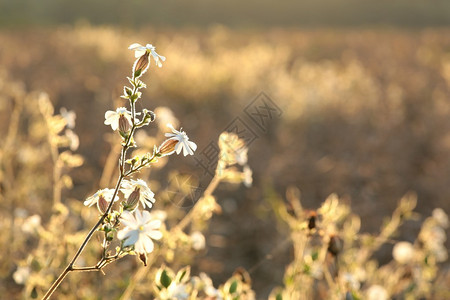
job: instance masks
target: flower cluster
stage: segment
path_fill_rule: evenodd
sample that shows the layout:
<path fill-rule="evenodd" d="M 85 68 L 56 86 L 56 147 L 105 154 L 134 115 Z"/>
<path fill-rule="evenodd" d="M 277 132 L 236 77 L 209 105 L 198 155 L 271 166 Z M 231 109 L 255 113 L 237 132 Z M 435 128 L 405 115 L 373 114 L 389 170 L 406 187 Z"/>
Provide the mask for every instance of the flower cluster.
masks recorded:
<path fill-rule="evenodd" d="M 433 290 L 437 274 L 437 263 L 444 261 L 448 258 L 444 244 L 446 237 L 445 231 L 448 226 L 448 217 L 442 209 L 435 209 L 430 217 L 426 218 L 416 241 L 399 241 L 394 244 L 392 252 L 392 261 L 379 266 L 373 255 L 385 244 L 392 244 L 392 240 L 404 221 L 417 216 L 413 211 L 417 202 L 415 195 L 409 193 L 401 199 L 391 218 L 387 220 L 377 235 L 360 233 L 361 221 L 357 215 L 352 214 L 349 206 L 342 201 L 334 194 L 328 197 L 316 211 L 309 211 L 302 208 L 298 189 L 292 188 L 287 191 L 287 203 L 275 201 L 274 208 L 280 218 L 286 222 L 291 229 L 291 237 L 295 255 L 294 259 L 286 269 L 284 286 L 273 290 L 269 299 L 300 299 L 304 298 L 355 299 L 383 300 L 392 299 L 415 299 L 428 298 Z"/>
<path fill-rule="evenodd" d="M 153 58 L 157 66 L 161 67 L 165 57 L 158 54 L 151 44 L 144 46 L 134 43 L 128 49 L 135 51 L 136 60 L 133 66 L 132 75 L 128 80 L 131 86 L 125 86 L 122 98 L 129 100 L 129 107 L 120 107 L 115 110 L 108 110 L 105 114 L 104 125 L 110 125 L 113 130 L 118 132 L 121 138 L 122 150 L 119 161 L 120 175 L 118 183 L 114 189 L 107 188 L 99 190 L 83 202 L 87 207 L 96 204 L 102 217 L 102 226 L 98 229 L 104 232 L 103 253 L 108 253 L 109 246 L 116 237 L 120 240 L 120 246 L 115 255 L 104 255 L 102 259 L 106 264 L 127 254 L 138 253 L 145 264 L 145 255 L 155 250 L 153 240 L 160 240 L 164 234 L 160 231 L 163 222 L 144 209 L 151 209 L 155 202 L 155 195 L 145 181 L 138 178 L 134 179 L 130 177 L 145 167 L 149 167 L 160 158 L 174 154 L 193 155 L 198 145 L 191 141 L 185 132 L 176 130 L 171 124 L 166 125 L 173 131 L 164 135 L 168 138 L 158 147 L 154 146 L 153 151 L 143 155 L 127 158 L 127 150 L 137 146 L 133 136 L 137 129 L 148 125 L 155 120 L 156 116 L 154 112 L 144 109 L 140 112 L 136 111 L 136 103 L 142 96 L 141 90 L 147 86 L 139 79 L 147 70 L 150 65 L 149 56 Z M 120 199 L 118 207 L 113 204 Z"/>
<path fill-rule="evenodd" d="M 194 299 L 191 295 L 195 295 L 195 299 L 212 299 L 218 300 L 229 299 L 242 299 L 251 300 L 256 299 L 254 291 L 250 288 L 249 275 L 243 268 L 238 268 L 231 277 L 223 284 L 217 288 L 215 288 L 211 279 L 207 274 L 201 273 L 197 276 L 191 276 L 190 267 L 185 267 L 181 269 L 176 273 L 167 266 L 163 266 L 157 270 L 153 285 L 153 293 L 157 300 L 188 299 Z"/>
<path fill-rule="evenodd" d="M 248 161 L 248 149 L 243 139 L 239 138 L 235 133 L 223 132 L 219 138 L 219 145 L 220 151 L 218 164 L 216 172 L 221 179 L 225 181 L 238 183 L 243 182 L 246 187 L 250 187 L 252 184 L 252 172 L 247 163 Z M 242 172 L 238 171 L 234 165 L 242 166 Z"/>

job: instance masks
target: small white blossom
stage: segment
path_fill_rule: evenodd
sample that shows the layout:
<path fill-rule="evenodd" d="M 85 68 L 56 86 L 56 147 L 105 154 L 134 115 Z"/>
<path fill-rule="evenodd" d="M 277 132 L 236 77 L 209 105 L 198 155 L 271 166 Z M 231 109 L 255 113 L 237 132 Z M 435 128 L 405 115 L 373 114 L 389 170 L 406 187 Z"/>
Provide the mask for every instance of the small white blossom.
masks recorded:
<path fill-rule="evenodd" d="M 120 107 L 115 110 L 117 111 L 112 111 L 110 110 L 105 113 L 105 119 L 104 124 L 107 125 L 111 125 L 112 130 L 117 130 L 119 127 L 119 121 L 121 116 L 123 116 L 130 124 L 131 122 L 131 115 L 129 111 L 124 107 Z"/>
<path fill-rule="evenodd" d="M 173 282 L 169 285 L 167 289 L 161 291 L 159 296 L 160 299 L 181 300 L 185 300 L 189 298 L 189 294 L 187 291 L 187 286 L 183 283 L 176 283 L 175 281 L 171 281 Z"/>
<path fill-rule="evenodd" d="M 65 107 L 63 107 L 60 109 L 60 113 L 66 122 L 66 124 L 69 129 L 73 129 L 75 126 L 76 115 L 74 111 L 70 110 L 69 112 Z"/>
<path fill-rule="evenodd" d="M 155 247 L 152 239 L 157 240 L 162 239 L 162 233 L 158 230 L 161 226 L 161 220 L 153 220 L 149 212 L 136 210 L 134 214 L 124 210 L 121 217 L 121 221 L 125 228 L 119 231 L 117 236 L 121 240 L 125 240 L 124 245 L 125 247 L 135 245 L 135 251 L 139 253 L 151 253 Z"/>
<path fill-rule="evenodd" d="M 360 286 L 360 282 L 357 280 L 353 274 L 346 272 L 345 272 L 343 277 L 343 281 L 353 290 L 359 290 Z"/>
<path fill-rule="evenodd" d="M 367 291 L 367 299 L 370 300 L 385 300 L 389 299 L 389 295 L 385 288 L 379 285 L 373 285 L 369 287 Z"/>
<path fill-rule="evenodd" d="M 397 262 L 401 264 L 405 264 L 411 262 L 414 257 L 415 250 L 412 244 L 408 242 L 403 242 L 398 243 L 394 246 L 392 255 Z"/>
<path fill-rule="evenodd" d="M 219 138 L 220 158 L 219 162 L 223 164 L 223 168 L 230 166 L 236 163 L 243 166 L 247 163 L 248 159 L 248 149 L 245 145 L 245 142 L 234 133 L 227 132 L 223 132 Z"/>
<path fill-rule="evenodd" d="M 193 155 L 195 150 L 197 149 L 197 145 L 193 142 L 188 140 L 190 139 L 189 138 L 185 132 L 180 130 L 180 131 L 176 130 L 171 124 L 167 124 L 167 126 L 171 129 L 173 133 L 167 133 L 164 135 L 170 139 L 166 140 L 167 141 L 162 144 L 164 145 L 168 141 L 177 141 L 177 142 L 174 147 L 174 150 L 170 153 L 166 155 L 168 155 L 174 152 L 178 153 L 179 155 L 183 149 L 183 155 L 185 156 L 189 155 Z"/>
<path fill-rule="evenodd" d="M 32 234 L 36 232 L 37 230 L 41 225 L 41 217 L 38 215 L 33 215 L 24 220 L 24 222 L 21 227 L 22 231 L 28 233 Z"/>
<path fill-rule="evenodd" d="M 433 226 L 429 229 L 429 233 L 427 242 L 429 242 L 429 245 L 442 244 L 444 244 L 446 240 L 447 239 L 445 230 L 442 228 L 438 226 Z"/>
<path fill-rule="evenodd" d="M 198 231 L 194 231 L 190 236 L 192 244 L 192 248 L 197 251 L 201 250 L 205 248 L 205 239 L 204 235 L 200 232 Z"/>
<path fill-rule="evenodd" d="M 247 157 L 248 149 L 247 147 L 241 147 L 243 148 L 236 149 L 235 153 L 236 155 L 236 160 L 238 164 L 242 166 L 246 164 L 248 160 L 248 155 Z"/>
<path fill-rule="evenodd" d="M 84 205 L 89 207 L 95 204 L 99 205 L 99 200 L 102 201 L 107 200 L 105 201 L 109 203 L 113 197 L 114 191 L 113 189 L 103 189 L 98 191 L 93 195 L 89 197 L 84 201 Z M 117 195 L 115 196 L 114 202 L 118 200 L 119 199 Z"/>
<path fill-rule="evenodd" d="M 30 275 L 30 268 L 28 267 L 18 267 L 18 269 L 14 272 L 13 277 L 14 281 L 18 284 L 22 285 L 25 284 L 28 279 Z"/>
<path fill-rule="evenodd" d="M 244 185 L 248 188 L 251 187 L 253 180 L 252 175 L 252 171 L 248 165 L 245 165 L 243 169 L 243 181 Z"/>
<path fill-rule="evenodd" d="M 79 139 L 78 135 L 75 134 L 71 129 L 67 129 L 65 132 L 65 136 L 68 138 L 69 142 L 69 146 L 70 150 L 75 151 L 78 149 L 79 145 Z"/>
<path fill-rule="evenodd" d="M 212 299 L 218 300 L 222 300 L 223 298 L 221 295 L 220 291 L 218 289 L 214 288 L 213 283 L 210 277 L 205 273 L 202 272 L 197 276 L 192 277 L 191 282 L 193 285 L 195 289 L 204 291 L 206 295 Z"/>
<path fill-rule="evenodd" d="M 437 208 L 433 210 L 432 214 L 433 218 L 437 221 L 440 226 L 444 228 L 447 228 L 449 224 L 449 219 L 447 215 L 442 208 Z"/>
<path fill-rule="evenodd" d="M 138 58 L 148 53 L 152 56 L 154 60 L 158 67 L 162 67 L 162 65 L 161 61 L 165 62 L 166 58 L 163 56 L 158 54 L 155 50 L 156 48 L 151 44 L 146 44 L 146 46 L 143 46 L 137 43 L 133 43 L 135 44 L 130 45 L 128 49 L 130 50 L 134 50 L 135 52 L 135 57 Z"/>
<path fill-rule="evenodd" d="M 132 180 L 124 180 L 121 190 L 127 199 L 131 196 L 138 196 L 138 201 L 142 203 L 143 208 L 149 207 L 150 209 L 152 206 L 154 202 L 155 204 L 154 193 L 150 189 L 145 181 L 140 179 L 135 180 L 131 179 Z M 133 192 L 137 192 L 134 195 Z"/>

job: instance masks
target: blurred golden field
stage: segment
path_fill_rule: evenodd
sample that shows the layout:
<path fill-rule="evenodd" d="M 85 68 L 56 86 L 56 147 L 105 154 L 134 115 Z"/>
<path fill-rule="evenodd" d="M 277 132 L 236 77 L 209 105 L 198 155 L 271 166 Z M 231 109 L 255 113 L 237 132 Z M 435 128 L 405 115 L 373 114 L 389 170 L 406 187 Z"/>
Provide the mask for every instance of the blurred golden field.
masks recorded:
<path fill-rule="evenodd" d="M 216 141 L 221 132 L 238 117 L 251 127 L 257 137 L 249 146 L 249 164 L 253 171 L 253 184 L 251 188 L 229 184 L 220 185 L 215 195 L 222 210 L 203 228 L 207 246 L 205 250 L 195 255 L 179 253 L 173 264 L 159 260 L 177 270 L 190 263 L 192 273 L 207 272 L 217 286 L 226 281 L 239 266 L 248 270 L 257 299 L 267 298 L 274 288 L 281 285 L 288 264 L 297 258 L 295 227 L 286 214 L 295 215 L 295 205 L 288 199 L 299 198 L 306 209 L 315 210 L 333 193 L 361 219 L 361 232 L 377 233 L 393 213 L 402 197 L 417 198 L 416 211 L 371 255 L 382 266 L 392 260 L 392 249 L 397 240 L 414 242 L 425 219 L 437 208 L 450 212 L 450 29 L 309 29 L 234 30 L 220 26 L 213 26 L 206 29 L 142 29 L 134 31 L 80 22 L 76 25 L 49 29 L 2 29 L 0 34 L 0 133 L 5 137 L 0 143 L 0 225 L 5 233 L 0 239 L 5 254 L 0 257 L 0 292 L 7 299 L 28 297 L 32 291 L 25 291 L 12 277 L 18 266 L 25 263 L 30 254 L 45 256 L 49 253 L 58 257 L 72 256 L 77 244 L 94 222 L 96 215 L 81 205 L 87 196 L 115 180 L 104 172 L 113 138 L 104 122 L 105 111 L 125 104 L 119 97 L 134 59 L 127 47 L 134 42 L 152 43 L 167 60 L 161 69 L 152 67 L 146 76 L 147 88 L 141 102 L 146 108 L 169 107 L 201 150 Z M 51 150 L 46 143 L 48 132 L 40 115 L 39 92 L 47 93 L 57 115 L 63 107 L 76 113 L 75 133 L 79 136 L 79 147 L 74 153 L 85 159 L 83 164 L 63 167 L 61 172 L 65 174 L 61 200 L 65 207 L 58 212 L 52 210 L 55 176 Z M 59 291 L 66 299 L 118 299 L 129 283 L 138 265 L 134 258 L 128 259 L 106 268 L 106 273 L 70 274 Z M 146 176 L 152 188 L 162 193 L 175 169 L 201 182 L 209 180 L 195 159 L 176 157 Z M 272 118 L 263 131 L 245 115 L 245 109 L 262 91 L 281 109 L 281 116 Z M 449 261 L 439 261 L 433 272 L 432 299 L 444 299 L 449 296 Z M 44 243 L 34 236 L 21 233 L 25 218 L 38 214 L 42 223 L 54 237 Z M 178 208 L 174 220 L 187 213 L 192 206 L 186 204 Z M 97 255 L 93 246 L 83 254 L 88 261 Z M 41 262 L 28 258 L 28 263 L 39 271 Z M 146 299 L 144 283 L 135 299 Z M 145 134 L 150 138 L 160 133 L 151 127 Z M 281 202 L 287 206 L 285 216 L 277 209 Z M 299 190 L 301 196 L 292 197 L 293 186 Z M 157 209 L 170 208 L 171 202 L 167 201 Z M 64 240 L 64 235 L 71 238 L 58 248 L 58 242 Z M 450 243 L 446 240 L 444 249 L 447 255 Z M 49 223 L 54 214 L 62 217 Z M 69 292 L 74 289 L 79 291 L 78 297 Z M 65 263 L 51 268 L 63 269 Z"/>

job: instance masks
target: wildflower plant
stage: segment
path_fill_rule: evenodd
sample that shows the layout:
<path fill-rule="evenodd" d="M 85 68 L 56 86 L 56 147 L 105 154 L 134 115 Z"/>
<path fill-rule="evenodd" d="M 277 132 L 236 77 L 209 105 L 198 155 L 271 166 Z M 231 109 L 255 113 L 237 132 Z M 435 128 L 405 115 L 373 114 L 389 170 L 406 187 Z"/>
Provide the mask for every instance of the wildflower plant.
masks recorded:
<path fill-rule="evenodd" d="M 288 224 L 295 255 L 292 262 L 287 266 L 284 276 L 284 286 L 273 289 L 269 299 L 368 299 L 372 300 L 389 299 L 402 299 L 441 298 L 443 292 L 439 288 L 436 281 L 438 270 L 437 264 L 448 259 L 444 244 L 446 238 L 445 231 L 448 227 L 448 215 L 440 208 L 434 210 L 432 216 L 425 219 L 415 243 L 395 240 L 395 235 L 405 221 L 419 218 L 418 214 L 413 211 L 417 200 L 414 194 L 407 194 L 399 202 L 391 217 L 382 227 L 378 234 L 360 233 L 361 219 L 352 213 L 350 207 L 341 201 L 337 195 L 331 194 L 316 211 L 305 210 L 301 204 L 298 190 L 290 188 L 287 193 L 288 206 L 276 199 L 271 202 L 278 217 Z M 393 244 L 391 262 L 380 266 L 374 255 L 384 244 Z"/>
<path fill-rule="evenodd" d="M 151 65 L 150 55 L 157 66 L 161 67 L 166 58 L 156 53 L 155 47 L 149 44 L 142 46 L 138 44 L 132 44 L 129 49 L 135 51 L 136 60 L 132 69 L 132 76 L 127 78 L 130 85 L 124 87 L 122 98 L 128 101 L 128 107 L 120 107 L 115 110 L 108 110 L 105 114 L 104 124 L 109 126 L 121 136 L 121 150 L 118 163 L 119 175 L 115 187 L 101 189 L 85 200 L 84 205 L 90 207 L 96 205 L 99 212 L 99 219 L 86 236 L 78 250 L 67 266 L 46 293 L 43 299 L 48 299 L 60 284 L 68 273 L 78 271 L 102 271 L 105 266 L 127 255 L 137 255 L 146 265 L 146 255 L 154 250 L 154 241 L 162 238 L 164 233 L 160 232 L 162 221 L 144 209 L 151 209 L 155 201 L 154 194 L 144 180 L 131 178 L 142 170 L 150 167 L 161 157 L 183 152 L 184 156 L 193 154 L 197 147 L 195 143 L 191 141 L 185 132 L 176 130 L 171 124 L 167 125 L 173 132 L 165 134 L 168 138 L 159 146 L 154 146 L 152 151 L 140 156 L 129 157 L 129 150 L 137 147 L 134 137 L 135 131 L 149 125 L 154 121 L 156 117 L 154 112 L 145 108 L 140 111 L 136 110 L 136 104 L 141 98 L 142 94 L 141 90 L 147 87 L 141 79 Z M 101 245 L 101 256 L 96 265 L 84 267 L 77 267 L 76 262 L 95 232 L 102 232 L 103 238 Z"/>

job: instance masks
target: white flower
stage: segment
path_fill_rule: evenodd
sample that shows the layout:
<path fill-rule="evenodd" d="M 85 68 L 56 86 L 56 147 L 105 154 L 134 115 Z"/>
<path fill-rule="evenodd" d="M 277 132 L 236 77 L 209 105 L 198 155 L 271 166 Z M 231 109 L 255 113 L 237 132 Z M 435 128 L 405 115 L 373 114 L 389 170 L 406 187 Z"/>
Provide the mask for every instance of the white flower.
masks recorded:
<path fill-rule="evenodd" d="M 433 245 L 439 244 L 444 244 L 447 238 L 446 237 L 446 233 L 444 229 L 438 226 L 432 226 L 429 230 L 428 237 L 427 241 L 430 247 L 433 248 Z"/>
<path fill-rule="evenodd" d="M 121 191 L 127 199 L 128 197 L 130 202 L 134 200 L 129 198 L 137 198 L 136 200 L 141 202 L 144 208 L 148 207 L 151 208 L 154 202 L 155 204 L 154 194 L 147 185 L 146 181 L 139 179 L 135 180 L 131 179 L 132 180 L 124 180 Z"/>
<path fill-rule="evenodd" d="M 184 300 L 189 298 L 189 294 L 187 291 L 187 287 L 185 284 L 181 283 L 177 283 L 173 281 L 168 287 L 166 290 L 161 291 L 160 295 L 160 299 L 180 300 Z"/>
<path fill-rule="evenodd" d="M 230 166 L 237 163 L 243 166 L 247 163 L 248 159 L 248 149 L 245 145 L 244 139 L 239 138 L 238 134 L 228 132 L 224 132 L 219 136 L 220 158 L 220 162 L 225 166 Z"/>
<path fill-rule="evenodd" d="M 121 221 L 125 226 L 125 228 L 119 231 L 117 236 L 121 240 L 125 240 L 124 245 L 125 247 L 135 245 L 135 251 L 139 253 L 149 253 L 153 251 L 154 247 L 153 239 L 158 240 L 162 238 L 162 233 L 158 230 L 161 226 L 161 220 L 152 220 L 150 213 L 147 211 L 142 211 L 136 210 L 134 215 L 128 211 L 124 211 L 121 217 Z"/>
<path fill-rule="evenodd" d="M 190 236 L 192 244 L 192 248 L 197 251 L 201 250 L 205 248 L 205 239 L 204 235 L 200 232 L 198 231 L 194 231 Z"/>
<path fill-rule="evenodd" d="M 415 254 L 414 248 L 412 244 L 408 242 L 399 242 L 394 246 L 392 255 L 397 262 L 401 264 L 405 264 L 411 262 L 414 257 L 414 252 Z"/>
<path fill-rule="evenodd" d="M 210 297 L 212 299 L 218 300 L 222 300 L 223 298 L 220 293 L 219 289 L 214 288 L 213 283 L 211 279 L 208 275 L 202 272 L 198 276 L 192 277 L 191 282 L 194 288 L 200 291 L 202 290 L 205 292 L 206 296 Z"/>
<path fill-rule="evenodd" d="M 119 121 L 122 115 L 125 119 L 125 120 L 131 123 L 131 116 L 129 111 L 124 107 L 120 107 L 115 110 L 117 111 L 112 111 L 110 110 L 105 113 L 105 119 L 104 124 L 107 125 L 111 125 L 112 130 L 117 130 L 119 127 Z"/>
<path fill-rule="evenodd" d="M 372 285 L 367 291 L 367 299 L 370 300 L 385 300 L 389 299 L 389 297 L 388 293 L 385 288 L 379 285 Z"/>
<path fill-rule="evenodd" d="M 25 284 L 30 275 L 30 268 L 28 267 L 18 267 L 18 269 L 14 272 L 13 277 L 14 281 L 18 284 L 22 285 Z"/>
<path fill-rule="evenodd" d="M 114 189 L 103 189 L 98 191 L 93 195 L 89 197 L 84 201 L 84 205 L 87 206 L 91 206 L 95 204 L 97 204 L 98 207 L 101 212 L 105 211 L 107 206 L 110 202 L 112 198 L 114 193 Z M 118 200 L 119 199 L 117 195 L 115 196 L 114 202 Z"/>
<path fill-rule="evenodd" d="M 235 151 L 236 157 L 236 162 L 240 165 L 242 166 L 246 164 L 248 160 L 248 155 L 247 157 L 248 149 L 247 147 L 243 147 L 243 148 L 238 149 Z"/>
<path fill-rule="evenodd" d="M 359 290 L 360 286 L 360 282 L 357 280 L 353 274 L 346 272 L 345 272 L 343 277 L 343 281 L 353 290 Z"/>
<path fill-rule="evenodd" d="M 74 111 L 70 110 L 69 112 L 65 107 L 60 108 L 60 112 L 61 116 L 65 119 L 67 127 L 71 129 L 73 129 L 75 126 L 76 115 Z"/>
<path fill-rule="evenodd" d="M 432 213 L 432 217 L 436 220 L 441 227 L 446 228 L 448 227 L 449 223 L 449 219 L 447 215 L 444 211 L 444 210 L 440 208 L 435 208 Z"/>
<path fill-rule="evenodd" d="M 75 151 L 78 149 L 79 145 L 79 138 L 71 129 L 67 129 L 65 132 L 65 136 L 68 138 L 69 142 L 69 146 L 70 150 Z"/>
<path fill-rule="evenodd" d="M 211 298 L 217 300 L 222 300 L 223 298 L 220 293 L 218 289 L 217 289 L 212 286 L 206 286 L 204 290 L 206 295 Z"/>
<path fill-rule="evenodd" d="M 133 43 L 135 44 L 130 45 L 128 49 L 130 50 L 134 50 L 135 52 L 135 57 L 138 58 L 148 53 L 152 56 L 158 66 L 158 67 L 162 67 L 162 63 L 159 61 L 165 61 L 165 57 L 158 54 L 155 50 L 156 49 L 152 44 L 148 44 L 145 46 L 143 46 L 137 43 Z"/>
<path fill-rule="evenodd" d="M 247 188 L 251 187 L 253 181 L 252 176 L 252 171 L 248 165 L 245 165 L 243 169 L 243 182 L 244 184 Z"/>
<path fill-rule="evenodd" d="M 167 124 L 167 126 L 171 129 L 173 133 L 166 133 L 165 136 L 170 138 L 163 142 L 163 143 L 160 148 L 164 145 L 170 144 L 169 141 L 176 141 L 176 143 L 173 148 L 173 150 L 168 153 L 165 153 L 165 155 L 169 155 L 175 152 L 180 155 L 182 149 L 183 151 L 183 155 L 185 156 L 189 155 L 193 155 L 195 150 L 197 149 L 197 145 L 193 142 L 189 141 L 189 137 L 187 135 L 184 131 L 177 131 L 171 124 Z"/>
<path fill-rule="evenodd" d="M 21 227 L 22 231 L 32 234 L 36 232 L 37 230 L 41 225 L 41 217 L 38 215 L 34 215 L 24 220 L 24 222 Z"/>

